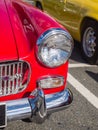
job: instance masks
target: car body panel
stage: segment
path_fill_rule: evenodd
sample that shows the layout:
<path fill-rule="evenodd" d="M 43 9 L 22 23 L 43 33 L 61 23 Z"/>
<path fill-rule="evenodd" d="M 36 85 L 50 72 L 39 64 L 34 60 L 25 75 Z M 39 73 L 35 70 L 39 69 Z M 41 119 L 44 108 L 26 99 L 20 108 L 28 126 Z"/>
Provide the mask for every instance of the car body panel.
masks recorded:
<path fill-rule="evenodd" d="M 29 63 L 31 67 L 31 70 L 30 81 L 25 91 L 21 92 L 17 94 L 13 94 L 8 96 L 0 97 L 0 101 L 4 101 L 18 99 L 26 97 L 29 95 L 30 95 L 31 91 L 35 89 L 37 80 L 43 77 L 44 76 L 59 75 L 64 77 L 65 79 L 65 81 L 64 86 L 60 87 L 60 88 L 48 90 L 49 91 L 45 90 L 43 91 L 47 94 L 51 93 L 58 92 L 64 89 L 66 85 L 68 68 L 68 61 L 63 65 L 59 67 L 55 68 L 48 68 L 39 63 L 35 53 L 35 49 L 36 41 L 43 32 L 49 29 L 58 28 L 66 29 L 54 20 L 48 15 L 45 14 L 37 9 L 34 8 L 26 3 L 22 2 L 19 0 L 5 0 L 6 2 L 6 7 L 8 11 L 9 18 L 13 29 L 13 39 L 11 39 L 11 35 L 10 38 L 12 41 L 9 40 L 11 44 L 14 42 L 14 46 L 11 45 L 11 50 L 8 51 L 11 53 L 11 57 L 14 61 L 15 60 L 25 61 Z M 9 56 L 7 56 L 7 52 L 6 52 L 6 59 L 3 59 L 2 60 L 1 62 L 5 61 L 6 63 L 6 60 L 9 61 Z M 19 15 L 23 16 L 21 20 Z M 5 47 L 5 41 L 4 44 L 1 46 Z M 0 52 L 0 56 L 4 55 L 1 53 Z M 20 15 L 18 11 L 22 12 L 21 13 Z M 14 57 L 17 56 L 17 59 Z M 2 0 L 3 2 L 5 1 L 3 0 Z M 7 27 L 8 29 L 10 28 L 8 27 Z M 6 39 L 1 39 L 4 40 Z M 17 49 L 17 54 L 16 52 Z M 7 47 L 6 49 L 8 49 Z M 3 52 L 4 53 L 5 51 Z"/>
<path fill-rule="evenodd" d="M 7 127 L 7 122 L 10 121 L 24 119 L 28 119 L 37 123 L 41 123 L 44 122 L 48 115 L 52 113 L 69 107 L 73 100 L 73 95 L 71 91 L 67 87 L 68 60 L 72 52 L 73 46 L 73 40 L 71 36 L 67 30 L 55 20 L 47 14 L 43 12 L 29 4 L 20 0 L 0 0 L 0 14 L 1 18 L 0 23 L 0 39 L 1 43 L 0 54 L 0 120 L 0 129 Z"/>
<path fill-rule="evenodd" d="M 0 1 L 0 6 L 2 11 L 0 11 L 0 17 L 1 15 L 0 24 L 0 42 L 1 40 L 0 47 L 0 61 L 2 62 L 6 60 L 13 60 L 11 59 L 17 60 L 18 58 L 17 48 L 15 40 L 13 33 L 12 27 L 10 21 L 8 13 L 5 5 L 3 1 L 3 0 Z"/>
<path fill-rule="evenodd" d="M 87 0 L 83 1 L 75 0 L 54 0 L 56 1 L 48 0 L 35 0 L 33 1 L 42 3 L 43 9 L 44 10 L 54 17 L 69 30 L 74 39 L 79 40 L 77 41 L 81 41 L 81 27 L 83 22 L 86 18 L 90 18 L 95 20 L 98 21 L 98 1 L 96 0 Z"/>

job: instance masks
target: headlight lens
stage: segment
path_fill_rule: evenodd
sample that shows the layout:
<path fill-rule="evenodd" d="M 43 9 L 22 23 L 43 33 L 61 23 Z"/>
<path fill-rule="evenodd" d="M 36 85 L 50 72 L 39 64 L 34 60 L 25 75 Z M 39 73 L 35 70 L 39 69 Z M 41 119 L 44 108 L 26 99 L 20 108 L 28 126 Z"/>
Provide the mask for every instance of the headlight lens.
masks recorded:
<path fill-rule="evenodd" d="M 38 58 L 40 61 L 41 62 L 46 66 L 48 67 L 52 67 L 51 68 L 59 66 L 65 63 L 68 59 L 71 54 L 73 46 L 73 40 L 69 33 L 68 32 L 61 29 L 54 29 L 50 30 L 46 32 L 38 39 L 37 44 L 37 51 L 38 49 L 37 54 Z"/>

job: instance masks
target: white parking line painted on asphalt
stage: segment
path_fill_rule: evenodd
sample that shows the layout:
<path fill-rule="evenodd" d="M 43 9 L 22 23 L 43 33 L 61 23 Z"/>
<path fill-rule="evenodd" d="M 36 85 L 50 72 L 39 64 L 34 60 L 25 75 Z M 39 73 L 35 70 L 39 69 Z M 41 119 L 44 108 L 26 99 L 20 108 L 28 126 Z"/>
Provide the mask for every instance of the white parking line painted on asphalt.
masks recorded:
<path fill-rule="evenodd" d="M 83 63 L 78 63 L 76 64 L 72 63 L 74 64 L 69 64 L 69 68 L 73 68 L 82 67 L 98 67 L 97 65 L 91 65 Z"/>
<path fill-rule="evenodd" d="M 94 107 L 98 109 L 98 97 L 97 97 L 86 88 L 78 81 L 69 73 L 68 72 L 68 76 L 67 80 L 74 88 L 88 100 Z"/>

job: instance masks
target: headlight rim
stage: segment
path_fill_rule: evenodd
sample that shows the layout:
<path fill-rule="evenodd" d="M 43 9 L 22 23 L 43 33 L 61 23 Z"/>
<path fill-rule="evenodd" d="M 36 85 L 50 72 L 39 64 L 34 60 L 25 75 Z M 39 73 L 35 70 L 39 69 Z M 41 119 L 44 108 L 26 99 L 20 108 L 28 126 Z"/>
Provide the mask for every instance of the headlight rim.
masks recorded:
<path fill-rule="evenodd" d="M 70 56 L 72 52 L 74 44 L 74 42 L 72 37 L 68 31 L 61 28 L 52 28 L 52 29 L 45 31 L 38 39 L 36 45 L 37 46 L 36 49 L 36 54 L 38 59 L 40 63 L 46 67 L 51 68 L 55 68 L 60 66 L 65 63 L 66 63 L 66 62 Z M 44 41 L 50 37 L 50 36 L 55 35 L 57 34 L 61 34 L 66 36 L 71 42 L 71 48 L 70 52 L 67 57 L 65 62 L 60 65 L 55 66 L 51 66 L 47 65 L 48 64 L 44 62 L 40 54 L 40 51 L 44 43 L 42 42 Z"/>

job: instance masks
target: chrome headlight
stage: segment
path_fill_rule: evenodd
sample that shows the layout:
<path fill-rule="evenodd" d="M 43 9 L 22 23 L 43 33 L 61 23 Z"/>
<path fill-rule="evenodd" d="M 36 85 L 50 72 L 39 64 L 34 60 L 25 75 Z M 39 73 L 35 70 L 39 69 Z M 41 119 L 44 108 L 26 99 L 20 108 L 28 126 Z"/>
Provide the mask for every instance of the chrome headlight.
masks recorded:
<path fill-rule="evenodd" d="M 37 56 L 40 62 L 44 64 L 45 66 L 53 68 L 54 67 L 60 66 L 61 65 L 65 63 L 68 59 L 71 54 L 73 46 L 73 40 L 69 33 L 67 31 L 60 29 L 54 29 L 46 31 L 43 35 L 41 35 L 37 42 Z"/>

